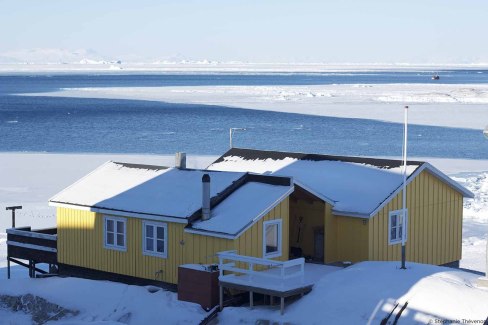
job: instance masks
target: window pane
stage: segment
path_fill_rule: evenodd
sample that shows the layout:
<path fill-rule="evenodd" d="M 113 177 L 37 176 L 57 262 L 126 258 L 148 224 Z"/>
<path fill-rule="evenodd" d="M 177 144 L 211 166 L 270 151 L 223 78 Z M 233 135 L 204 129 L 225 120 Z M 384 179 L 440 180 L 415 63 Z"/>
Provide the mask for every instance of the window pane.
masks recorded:
<path fill-rule="evenodd" d="M 164 253 L 164 241 L 161 240 L 157 240 L 157 252 L 160 253 Z"/>
<path fill-rule="evenodd" d="M 117 221 L 117 233 L 120 234 L 124 234 L 124 223 L 121 221 Z"/>
<path fill-rule="evenodd" d="M 278 227 L 277 223 L 272 225 L 267 225 L 266 228 L 266 253 L 278 252 Z"/>
<path fill-rule="evenodd" d="M 154 236 L 153 230 L 153 226 L 149 225 L 146 225 L 146 238 L 149 237 L 149 238 L 153 238 Z"/>
<path fill-rule="evenodd" d="M 153 240 L 148 238 L 146 238 L 146 250 L 149 251 L 154 251 L 154 249 Z"/>
<path fill-rule="evenodd" d="M 164 240 L 164 228 L 162 227 L 157 227 L 157 238 L 163 240 Z"/>
<path fill-rule="evenodd" d="M 114 235 L 113 233 L 109 233 L 109 232 L 106 234 L 106 238 L 107 242 L 105 242 L 109 245 L 114 245 Z"/>
<path fill-rule="evenodd" d="M 107 231 L 114 232 L 114 224 L 113 220 L 107 219 L 106 222 L 106 227 Z"/>
<path fill-rule="evenodd" d="M 392 228 L 395 227 L 396 227 L 397 223 L 397 215 L 392 215 L 391 218 L 391 224 Z"/>
<path fill-rule="evenodd" d="M 397 239 L 396 232 L 396 228 L 392 227 L 390 230 L 390 240 L 395 240 Z"/>
<path fill-rule="evenodd" d="M 117 246 L 122 246 L 123 248 L 124 244 L 124 236 L 121 234 L 117 234 Z"/>

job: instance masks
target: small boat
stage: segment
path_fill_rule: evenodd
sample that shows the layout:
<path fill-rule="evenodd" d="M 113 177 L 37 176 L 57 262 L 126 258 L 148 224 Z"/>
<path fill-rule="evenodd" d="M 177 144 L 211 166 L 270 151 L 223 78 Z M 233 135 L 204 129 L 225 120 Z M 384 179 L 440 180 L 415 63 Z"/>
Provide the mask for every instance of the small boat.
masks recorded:
<path fill-rule="evenodd" d="M 439 80 L 440 78 L 438 74 L 437 73 L 432 76 L 432 80 Z"/>

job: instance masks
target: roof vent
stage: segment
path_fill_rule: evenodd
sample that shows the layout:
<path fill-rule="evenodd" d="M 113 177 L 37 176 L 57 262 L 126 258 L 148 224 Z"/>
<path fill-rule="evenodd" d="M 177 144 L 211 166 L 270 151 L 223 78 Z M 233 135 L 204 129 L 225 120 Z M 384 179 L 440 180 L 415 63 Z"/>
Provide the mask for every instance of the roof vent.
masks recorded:
<path fill-rule="evenodd" d="M 209 220 L 210 218 L 211 211 L 210 210 L 210 178 L 209 174 L 204 174 L 202 177 L 202 220 Z"/>

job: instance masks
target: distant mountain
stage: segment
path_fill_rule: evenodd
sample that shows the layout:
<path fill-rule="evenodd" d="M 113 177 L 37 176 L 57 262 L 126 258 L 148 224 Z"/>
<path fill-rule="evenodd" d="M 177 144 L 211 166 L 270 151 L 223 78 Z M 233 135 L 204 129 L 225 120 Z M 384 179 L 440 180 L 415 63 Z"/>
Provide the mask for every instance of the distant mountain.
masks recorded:
<path fill-rule="evenodd" d="M 0 53 L 0 64 L 108 64 L 121 63 L 120 61 L 107 58 L 101 55 L 95 51 L 90 49 L 85 49 L 73 50 L 53 48 L 38 48 L 34 49 L 25 49 Z"/>

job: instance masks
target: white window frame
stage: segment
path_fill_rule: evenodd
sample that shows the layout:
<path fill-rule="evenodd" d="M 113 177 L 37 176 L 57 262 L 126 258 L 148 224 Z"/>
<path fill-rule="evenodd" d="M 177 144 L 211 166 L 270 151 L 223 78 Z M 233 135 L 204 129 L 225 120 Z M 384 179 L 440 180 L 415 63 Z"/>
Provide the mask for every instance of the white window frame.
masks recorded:
<path fill-rule="evenodd" d="M 391 236 L 392 221 L 392 217 L 395 216 L 397 217 L 397 229 L 400 224 L 404 227 L 405 237 L 405 242 L 407 242 L 408 238 L 408 209 L 405 209 L 405 220 L 404 225 L 401 221 L 403 213 L 403 209 L 400 210 L 390 211 L 388 217 L 388 239 L 389 245 L 393 245 L 395 244 L 402 243 L 402 239 L 401 234 L 396 234 L 399 236 L 395 239 L 392 239 Z"/>
<path fill-rule="evenodd" d="M 272 258 L 281 257 L 282 253 L 282 220 L 280 219 L 276 219 L 274 220 L 264 221 L 263 224 L 263 258 Z M 275 252 L 270 253 L 266 253 L 266 227 L 270 225 L 277 225 L 278 227 L 278 250 Z"/>
<path fill-rule="evenodd" d="M 125 218 L 109 216 L 104 216 L 103 221 L 104 244 L 104 248 L 114 250 L 123 251 L 127 251 L 127 219 Z M 110 220 L 114 222 L 114 244 L 108 244 L 107 241 L 107 220 Z M 124 245 L 122 246 L 117 245 L 117 222 L 122 222 L 124 227 L 123 238 L 124 236 Z"/>
<path fill-rule="evenodd" d="M 148 221 L 143 221 L 142 238 L 143 255 L 163 258 L 167 258 L 168 254 L 167 252 L 168 246 L 168 227 L 167 223 Z M 151 251 L 146 249 L 146 225 L 154 226 L 154 234 L 153 243 L 155 251 Z M 164 230 L 164 252 L 162 253 L 157 252 L 157 231 L 156 227 L 162 227 Z"/>

